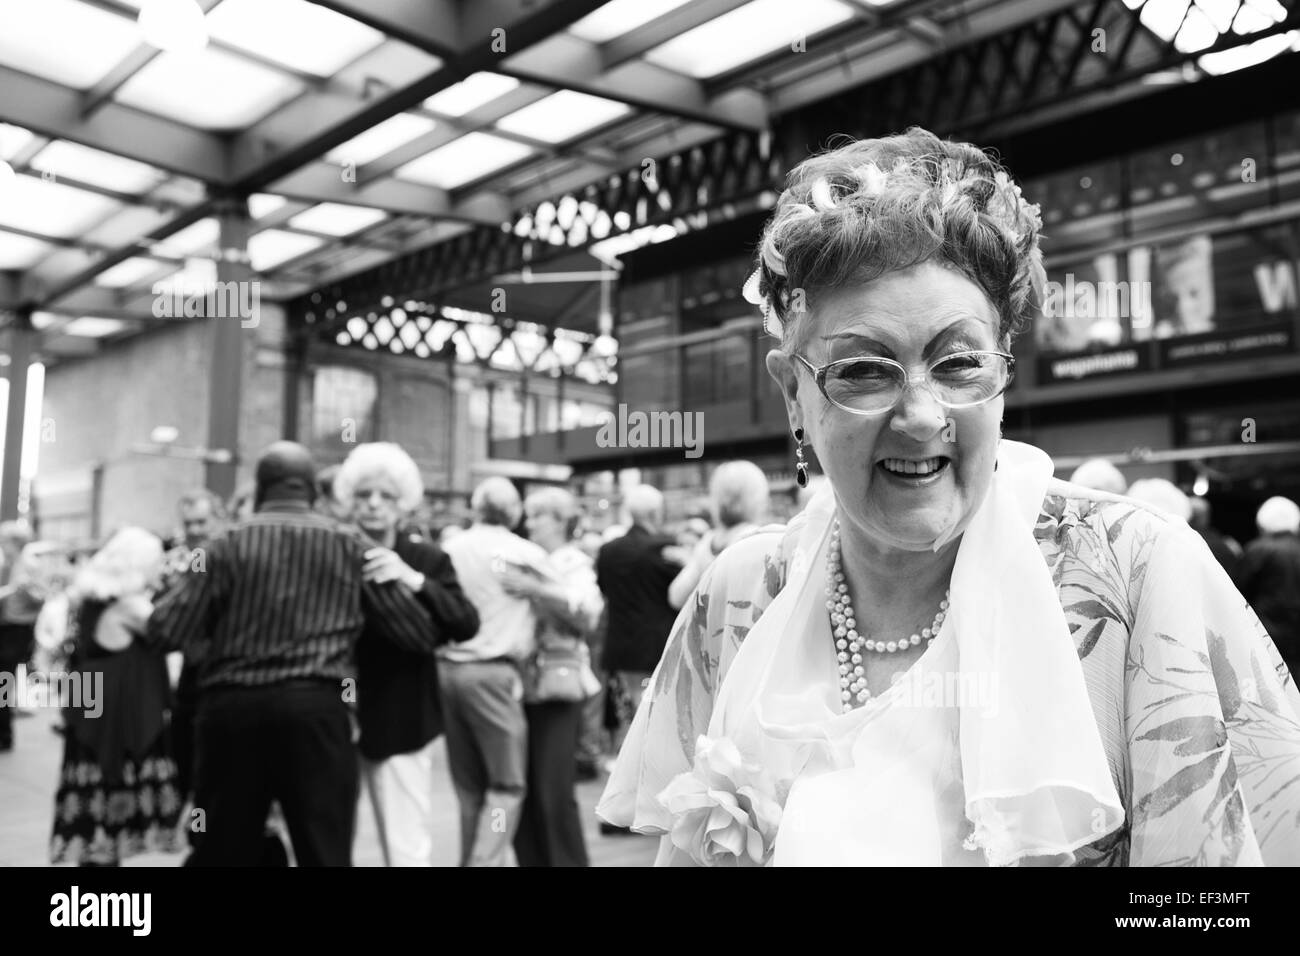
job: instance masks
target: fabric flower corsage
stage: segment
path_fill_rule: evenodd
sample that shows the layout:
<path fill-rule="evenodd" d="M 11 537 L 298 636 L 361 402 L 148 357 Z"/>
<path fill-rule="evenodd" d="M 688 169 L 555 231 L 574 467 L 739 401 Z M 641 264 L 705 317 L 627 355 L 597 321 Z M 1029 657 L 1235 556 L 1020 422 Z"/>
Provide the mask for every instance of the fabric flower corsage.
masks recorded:
<path fill-rule="evenodd" d="M 675 818 L 669 839 L 701 866 L 765 866 L 770 860 L 782 814 L 782 794 L 770 775 L 757 764 L 746 762 L 735 744 L 725 737 L 712 740 L 700 735 L 696 746 L 693 771 L 677 775 L 658 796 L 659 803 Z"/>

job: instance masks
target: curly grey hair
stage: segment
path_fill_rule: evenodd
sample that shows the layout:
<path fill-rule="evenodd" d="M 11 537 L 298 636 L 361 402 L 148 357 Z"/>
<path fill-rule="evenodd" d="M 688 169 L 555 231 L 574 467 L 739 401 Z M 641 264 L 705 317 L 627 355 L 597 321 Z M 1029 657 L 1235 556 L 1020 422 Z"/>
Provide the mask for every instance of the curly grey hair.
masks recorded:
<path fill-rule="evenodd" d="M 766 319 L 776 319 L 784 349 L 794 351 L 807 333 L 805 318 L 818 294 L 848 284 L 867 283 L 885 274 L 933 260 L 959 271 L 982 289 L 999 314 L 999 339 L 1006 344 L 1027 325 L 1041 298 L 1045 277 L 1039 245 L 1039 206 L 1028 204 L 1000 164 L 972 144 L 947 142 L 915 126 L 903 134 L 854 142 L 809 158 L 792 170 L 757 251 L 757 270 L 746 287 L 746 297 L 762 305 Z"/>
<path fill-rule="evenodd" d="M 377 475 L 391 479 L 399 493 L 398 508 L 407 514 L 417 508 L 423 499 L 424 489 L 422 477 L 418 465 L 399 444 L 387 442 L 361 443 L 349 454 L 333 477 L 332 492 L 337 502 L 348 507 L 352 506 L 355 489 L 365 481 Z"/>

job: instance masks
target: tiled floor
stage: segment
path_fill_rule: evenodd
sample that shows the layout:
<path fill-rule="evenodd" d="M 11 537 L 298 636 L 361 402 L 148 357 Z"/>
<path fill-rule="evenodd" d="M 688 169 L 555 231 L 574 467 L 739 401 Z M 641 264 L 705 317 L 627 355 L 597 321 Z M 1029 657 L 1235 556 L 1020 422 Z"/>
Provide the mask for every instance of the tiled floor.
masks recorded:
<path fill-rule="evenodd" d="M 0 756 L 0 866 L 46 866 L 54 789 L 61 756 L 62 739 L 50 730 L 58 716 L 56 710 L 39 710 L 14 721 L 16 749 Z M 601 837 L 593 810 L 605 780 L 581 783 L 577 791 L 593 866 L 647 866 L 654 860 L 656 840 L 644 837 Z M 454 865 L 458 857 L 456 804 L 445 762 L 445 748 L 440 744 L 436 751 L 435 783 L 439 833 L 446 835 L 436 844 L 437 865 Z M 363 789 L 358 812 L 358 830 L 353 860 L 356 866 L 382 866 L 373 814 Z M 151 854 L 128 859 L 127 866 L 175 866 L 181 862 L 181 855 Z"/>

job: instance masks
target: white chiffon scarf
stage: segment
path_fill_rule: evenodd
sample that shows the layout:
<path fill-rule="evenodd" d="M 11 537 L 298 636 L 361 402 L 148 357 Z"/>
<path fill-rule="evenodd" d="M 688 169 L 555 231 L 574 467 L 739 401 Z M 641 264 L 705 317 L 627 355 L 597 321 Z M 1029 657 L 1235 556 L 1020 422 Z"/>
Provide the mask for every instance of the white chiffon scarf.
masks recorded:
<path fill-rule="evenodd" d="M 1076 650 L 1055 587 L 1032 532 L 1053 467 L 1048 456 L 1031 446 L 1002 440 L 990 490 L 962 534 L 950 587 L 950 610 L 937 638 L 903 681 L 860 709 L 841 713 L 837 667 L 825 607 L 826 555 L 836 502 L 829 486 L 812 500 L 792 556 L 786 585 L 749 632 L 723 682 L 709 725 L 709 738 L 727 737 L 780 782 L 786 805 L 775 845 L 773 864 L 938 864 L 956 834 L 968 850 L 982 850 L 988 865 L 1010 865 L 1031 857 L 1068 865 L 1076 849 L 1105 837 L 1123 824 L 1124 812 L 1107 764 Z M 919 691 L 929 673 L 967 691 L 966 698 L 926 707 Z M 944 782 L 961 782 L 955 798 Z M 943 766 L 954 761 L 954 736 L 960 767 Z"/>

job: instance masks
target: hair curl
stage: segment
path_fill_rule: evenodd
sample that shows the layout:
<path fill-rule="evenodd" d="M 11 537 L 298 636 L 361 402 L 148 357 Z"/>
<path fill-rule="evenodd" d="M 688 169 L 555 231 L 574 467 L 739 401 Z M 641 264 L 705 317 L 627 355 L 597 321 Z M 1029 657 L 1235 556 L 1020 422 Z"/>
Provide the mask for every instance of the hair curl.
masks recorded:
<path fill-rule="evenodd" d="M 783 348 L 797 348 L 807 314 L 819 292 L 868 281 L 933 259 L 958 270 L 982 289 L 999 314 L 999 339 L 1006 343 L 1026 327 L 1041 299 L 1045 276 L 1039 244 L 1040 208 L 1027 202 L 1001 165 L 973 144 L 946 142 L 924 129 L 914 127 L 899 135 L 853 142 L 809 158 L 792 170 L 757 251 L 757 293 L 780 323 Z"/>

